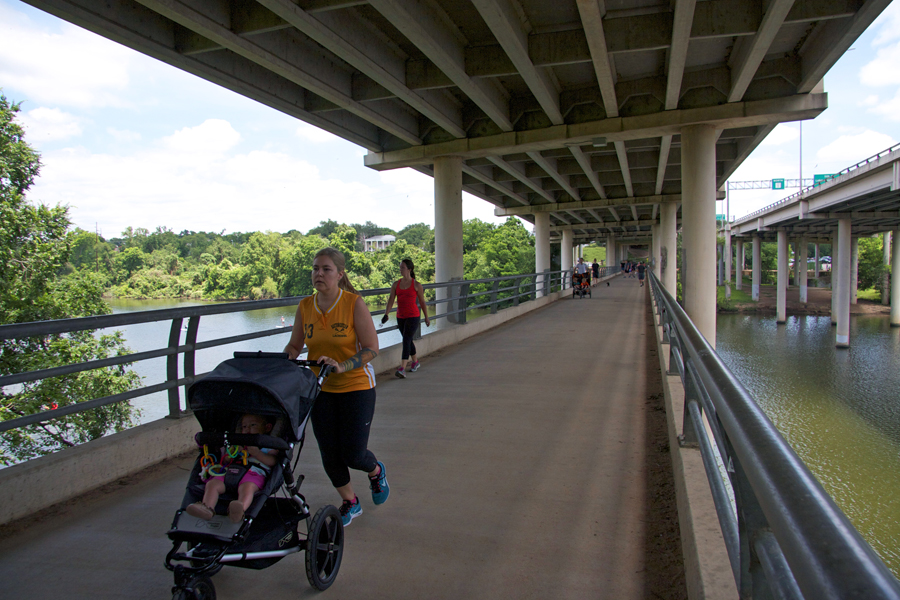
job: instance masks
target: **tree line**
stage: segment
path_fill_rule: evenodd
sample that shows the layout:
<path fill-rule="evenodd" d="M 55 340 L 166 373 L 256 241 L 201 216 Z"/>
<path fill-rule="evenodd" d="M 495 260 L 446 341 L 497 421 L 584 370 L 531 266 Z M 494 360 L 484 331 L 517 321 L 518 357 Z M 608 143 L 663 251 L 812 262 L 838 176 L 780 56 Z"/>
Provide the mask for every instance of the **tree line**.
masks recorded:
<path fill-rule="evenodd" d="M 416 264 L 417 279 L 424 283 L 434 282 L 434 233 L 429 225 L 422 223 L 410 225 L 398 231 L 369 222 L 349 225 L 328 220 L 304 233 L 294 230 L 287 232 L 220 233 L 185 231 L 177 233 L 166 227 L 157 227 L 153 232 L 143 228 L 126 228 L 121 237 L 106 239 L 93 232 L 75 229 L 71 233 L 72 250 L 63 275 L 78 274 L 94 278 L 109 296 L 128 298 L 183 298 L 207 300 L 239 300 L 297 296 L 313 293 L 310 276 L 314 254 L 328 245 L 344 253 L 351 282 L 357 290 L 388 287 L 399 276 L 398 263 L 408 257 Z M 481 278 L 532 272 L 534 268 L 534 244 L 532 235 L 519 220 L 511 218 L 498 226 L 475 219 L 463 223 L 464 265 L 466 278 Z M 397 240 L 384 250 L 365 252 L 363 242 L 367 236 L 393 234 Z"/>

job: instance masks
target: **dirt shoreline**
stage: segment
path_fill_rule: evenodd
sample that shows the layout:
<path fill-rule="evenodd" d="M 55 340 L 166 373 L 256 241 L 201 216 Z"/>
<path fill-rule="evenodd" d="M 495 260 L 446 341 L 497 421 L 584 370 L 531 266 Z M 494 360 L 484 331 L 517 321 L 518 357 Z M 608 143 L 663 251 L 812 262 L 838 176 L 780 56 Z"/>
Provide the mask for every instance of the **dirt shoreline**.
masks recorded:
<path fill-rule="evenodd" d="M 831 314 L 831 289 L 825 288 L 808 288 L 808 303 L 801 303 L 799 297 L 799 288 L 790 286 L 787 290 L 786 305 L 786 311 L 788 315 L 826 316 Z M 730 307 L 718 306 L 717 313 L 743 313 L 776 314 L 777 310 L 776 299 L 776 290 L 774 285 L 762 285 L 760 289 L 760 298 L 758 302 L 732 302 Z M 890 315 L 890 306 L 868 300 L 859 299 L 856 304 L 850 304 L 850 315 Z"/>

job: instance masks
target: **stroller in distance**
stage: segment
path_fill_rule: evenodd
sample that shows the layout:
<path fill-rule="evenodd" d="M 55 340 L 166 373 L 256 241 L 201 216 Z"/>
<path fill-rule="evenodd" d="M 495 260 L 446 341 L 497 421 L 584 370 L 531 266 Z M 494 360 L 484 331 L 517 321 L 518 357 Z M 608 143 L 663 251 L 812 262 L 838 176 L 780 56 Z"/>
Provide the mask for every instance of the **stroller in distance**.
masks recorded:
<path fill-rule="evenodd" d="M 234 359 L 226 360 L 188 389 L 188 403 L 203 430 L 195 436 L 200 450 L 191 472 L 182 503 L 167 534 L 174 546 L 165 558 L 165 566 L 174 573 L 173 600 L 216 600 L 215 588 L 210 578 L 226 565 L 254 569 L 264 569 L 290 554 L 305 551 L 305 563 L 308 582 L 316 589 L 325 590 L 334 582 L 340 566 L 343 550 L 343 527 L 338 509 L 332 505 L 323 506 L 312 517 L 304 496 L 298 491 L 304 476 L 294 477 L 290 459 L 297 461 L 304 442 L 306 425 L 312 406 L 331 367 L 323 367 L 317 377 L 309 367 L 315 365 L 313 361 L 288 360 L 286 353 L 235 353 Z M 234 523 L 227 515 L 228 504 L 237 498 L 237 483 L 246 467 L 246 456 L 241 460 L 241 448 L 250 446 L 278 450 L 278 460 L 239 523 Z M 203 499 L 205 484 L 202 475 L 213 468 L 225 471 L 226 490 L 214 508 L 215 515 L 209 520 L 189 515 L 185 508 Z M 261 415 L 274 423 L 268 435 L 233 433 L 243 414 Z M 301 534 L 300 521 L 306 521 L 306 532 Z"/>

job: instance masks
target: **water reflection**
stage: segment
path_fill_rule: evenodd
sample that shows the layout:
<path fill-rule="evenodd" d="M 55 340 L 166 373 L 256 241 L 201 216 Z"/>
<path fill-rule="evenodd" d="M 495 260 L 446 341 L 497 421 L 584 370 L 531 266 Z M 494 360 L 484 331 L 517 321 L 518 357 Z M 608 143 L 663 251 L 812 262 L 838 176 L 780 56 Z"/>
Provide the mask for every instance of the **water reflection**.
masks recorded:
<path fill-rule="evenodd" d="M 891 328 L 887 316 L 851 316 L 850 333 L 851 349 L 836 349 L 830 317 L 804 316 L 790 317 L 785 325 L 778 327 L 772 318 L 736 314 L 719 316 L 717 328 L 717 352 L 757 400 L 765 412 L 847 515 L 896 575 L 900 575 L 900 405 L 900 329 Z"/>

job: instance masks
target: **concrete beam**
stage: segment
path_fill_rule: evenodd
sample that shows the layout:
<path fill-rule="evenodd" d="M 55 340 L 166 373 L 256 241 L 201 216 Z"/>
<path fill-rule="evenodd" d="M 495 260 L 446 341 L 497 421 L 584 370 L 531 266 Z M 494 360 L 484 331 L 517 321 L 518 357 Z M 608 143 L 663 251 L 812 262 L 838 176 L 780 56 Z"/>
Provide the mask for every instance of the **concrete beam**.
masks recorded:
<path fill-rule="evenodd" d="M 418 2 L 413 3 L 400 0 L 370 0 L 369 4 L 379 12 L 411 41 L 426 56 L 503 131 L 513 131 L 509 113 L 507 94 L 496 81 L 472 78 L 465 71 L 465 52 L 466 40 L 446 16 L 439 13 L 440 9 L 437 4 Z"/>
<path fill-rule="evenodd" d="M 543 156 L 538 152 L 529 152 L 528 156 L 540 167 L 569 194 L 572 198 L 576 200 L 580 199 L 580 194 L 570 184 L 568 178 L 560 174 L 557 169 L 555 158 L 547 158 Z"/>
<path fill-rule="evenodd" d="M 479 169 L 462 164 L 462 172 L 497 190 L 501 192 L 506 196 L 511 198 L 517 202 L 524 205 L 529 205 L 529 201 L 503 184 L 496 181 L 489 175 L 484 173 Z"/>
<path fill-rule="evenodd" d="M 682 80 L 687 59 L 688 43 L 693 23 L 696 0 L 676 0 L 675 4 L 672 31 L 671 46 L 668 51 L 667 60 L 667 77 L 665 97 L 664 101 L 666 110 L 672 110 L 677 108 L 682 89 Z M 657 181 L 657 193 L 660 193 L 661 181 Z"/>
<path fill-rule="evenodd" d="M 541 185 L 528 177 L 524 171 L 498 156 L 488 157 L 491 162 L 514 177 L 519 181 L 550 202 L 555 203 L 556 199 L 553 195 L 543 189 Z"/>
<path fill-rule="evenodd" d="M 518 74 L 525 82 L 547 116 L 554 125 L 559 125 L 564 123 L 559 103 L 559 87 L 551 71 L 542 67 L 536 67 L 530 59 L 528 39 L 520 18 L 510 0 L 473 0 L 473 4 L 512 62 Z"/>
<path fill-rule="evenodd" d="M 735 45 L 735 50 L 732 54 L 730 65 L 732 69 L 732 88 L 728 96 L 728 102 L 735 102 L 742 99 L 759 66 L 765 57 L 793 4 L 794 0 L 771 0 L 767 6 L 758 30 L 752 38 L 739 40 Z"/>
<path fill-rule="evenodd" d="M 545 204 L 522 207 L 513 207 L 502 209 L 495 209 L 495 216 L 518 216 L 540 212 L 557 212 L 561 210 L 576 210 L 598 208 L 611 208 L 615 206 L 624 206 L 660 203 L 680 203 L 682 198 L 681 194 L 665 195 L 619 199 L 595 200 Z M 613 213 L 617 221 L 621 220 L 617 213 Z"/>
<path fill-rule="evenodd" d="M 627 153 L 626 152 L 624 142 L 620 141 L 614 142 L 614 143 L 621 170 L 622 175 L 628 197 L 633 197 L 634 193 L 629 166 Z"/>
<path fill-rule="evenodd" d="M 467 137 L 462 125 L 461 106 L 445 92 L 428 90 L 412 91 L 405 83 L 406 70 L 405 57 L 398 54 L 395 49 L 383 42 L 380 36 L 373 35 L 370 26 L 350 12 L 337 13 L 324 11 L 315 16 L 303 10 L 290 0 L 259 0 L 261 5 L 354 67 L 395 96 L 433 121 L 453 136 L 460 138 Z"/>
<path fill-rule="evenodd" d="M 599 3 L 595 0 L 577 0 L 579 14 L 586 34 L 595 72 L 600 90 L 607 119 L 618 117 L 618 105 L 615 88 L 616 76 L 609 57 L 603 22 L 603 12 Z"/>
<path fill-rule="evenodd" d="M 827 96 L 823 94 L 807 94 L 778 99 L 731 103 L 695 109 L 683 109 L 632 117 L 623 117 L 573 125 L 554 126 L 536 130 L 504 133 L 490 136 L 419 146 L 388 152 L 371 152 L 365 156 L 365 165 L 377 170 L 384 170 L 431 163 L 437 155 L 458 155 L 468 159 L 523 152 L 559 149 L 569 144 L 589 145 L 594 137 L 602 136 L 613 142 L 677 135 L 684 126 L 706 124 L 722 129 L 764 125 L 773 127 L 779 122 L 813 118 L 827 108 Z"/>
<path fill-rule="evenodd" d="M 387 104 L 380 105 L 378 109 L 355 101 L 352 96 L 352 73 L 335 68 L 335 63 L 325 60 L 313 45 L 303 43 L 288 31 L 284 30 L 250 38 L 240 36 L 230 30 L 230 14 L 220 3 L 210 0 L 142 0 L 142 4 L 176 23 L 209 39 L 229 50 L 299 85 L 326 100 L 378 126 L 407 143 L 416 145 L 422 143 L 418 130 L 418 123 L 414 115 Z"/>
<path fill-rule="evenodd" d="M 344 112 L 339 114 L 315 114 L 306 108 L 303 88 L 234 53 L 215 52 L 192 56 L 181 54 L 177 45 L 179 25 L 132 0 L 108 0 L 101 12 L 92 0 L 36 0 L 29 3 L 40 9 L 97 34 L 240 94 L 376 152 L 383 149 L 384 139 L 376 126 L 355 115 Z"/>

